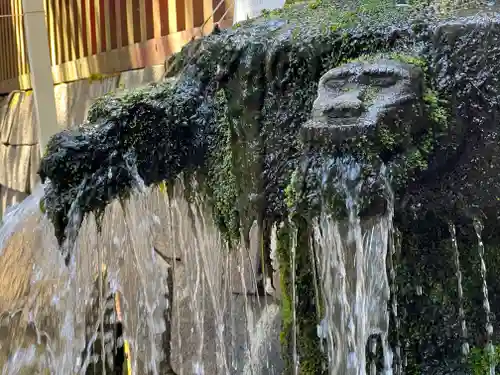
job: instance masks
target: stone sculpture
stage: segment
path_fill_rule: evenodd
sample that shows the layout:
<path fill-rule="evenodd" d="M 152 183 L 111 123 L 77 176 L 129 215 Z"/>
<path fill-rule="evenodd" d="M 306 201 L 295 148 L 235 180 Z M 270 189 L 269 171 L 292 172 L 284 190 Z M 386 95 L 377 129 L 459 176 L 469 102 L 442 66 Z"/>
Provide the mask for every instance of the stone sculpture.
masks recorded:
<path fill-rule="evenodd" d="M 327 143 L 338 142 L 355 137 L 368 136 L 375 137 L 376 126 L 386 126 L 390 132 L 395 133 L 407 132 L 411 135 L 419 132 L 426 128 L 426 123 L 415 116 L 423 111 L 423 73 L 419 67 L 401 61 L 378 58 L 370 56 L 364 60 L 349 63 L 333 69 L 324 74 L 319 81 L 318 88 L 318 96 L 313 104 L 311 119 L 304 126 L 303 132 L 306 142 L 320 137 L 325 138 Z M 400 144 L 403 149 L 409 144 Z"/>
<path fill-rule="evenodd" d="M 169 61 L 170 74 L 177 79 L 133 93 L 102 98 L 91 110 L 89 125 L 53 136 L 39 170 L 42 180 L 48 181 L 43 208 L 53 221 L 60 244 L 74 240 L 67 228 L 78 229 L 82 216 L 90 212 L 100 213 L 112 199 L 126 199 L 139 176 L 147 186 L 173 180 L 183 174 L 203 180 L 201 189 L 212 206 L 214 219 L 230 244 L 239 240 L 240 230 L 245 235 L 253 222 L 277 224 L 293 221 L 297 268 L 294 278 L 298 302 L 295 307 L 296 328 L 285 308 L 283 315 L 283 354 L 290 370 L 294 349 L 300 359 L 300 374 L 323 374 L 326 360 L 317 340 L 317 301 L 313 298 L 314 270 L 309 244 L 311 223 L 321 203 L 318 185 L 327 160 L 337 156 L 352 157 L 363 165 L 365 207 L 359 211 L 364 216 L 379 193 L 382 163 L 389 170 L 395 193 L 395 224 L 401 235 L 401 250 L 394 258 L 393 294 L 397 295 L 399 321 L 391 322 L 390 343 L 402 346 L 406 373 L 443 374 L 460 372 L 472 364 L 461 352 L 464 340 L 477 347 L 471 352 L 482 356 L 484 347 L 498 341 L 498 331 L 488 335 L 481 345 L 459 331 L 460 320 L 466 319 L 475 337 L 484 337 L 485 321 L 500 318 L 500 311 L 496 306 L 500 288 L 494 270 L 499 263 L 497 230 L 500 189 L 498 135 L 500 49 L 500 14 L 486 11 L 474 16 L 445 15 L 441 20 L 424 10 L 398 9 L 385 2 L 340 5 L 325 1 L 317 4 L 288 8 L 193 42 Z M 292 278 L 289 261 L 292 243 L 290 226 L 284 225 L 277 231 L 283 305 L 290 304 Z M 464 282 L 463 299 L 457 289 L 455 255 L 450 229 L 456 227 Z M 481 284 L 486 283 L 490 291 L 491 317 L 485 318 Z M 478 273 L 477 237 L 488 267 Z M 80 210 L 73 223 L 68 219 L 72 206 Z M 297 348 L 292 348 L 292 330 L 297 328 Z"/>

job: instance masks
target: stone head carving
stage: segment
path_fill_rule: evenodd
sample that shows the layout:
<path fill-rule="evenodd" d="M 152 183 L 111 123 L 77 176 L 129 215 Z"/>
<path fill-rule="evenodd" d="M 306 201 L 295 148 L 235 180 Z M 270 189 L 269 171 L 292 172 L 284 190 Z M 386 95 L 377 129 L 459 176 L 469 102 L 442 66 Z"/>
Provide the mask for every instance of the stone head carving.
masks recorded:
<path fill-rule="evenodd" d="M 406 133 L 418 130 L 423 123 L 418 119 L 422 115 L 423 105 L 423 73 L 420 68 L 409 64 L 391 59 L 381 59 L 366 61 L 362 60 L 342 65 L 329 71 L 320 78 L 318 89 L 318 96 L 313 105 L 311 120 L 306 123 L 302 131 L 306 141 L 319 142 L 325 141 L 337 143 L 349 138 L 368 135 L 383 123 L 392 131 Z"/>

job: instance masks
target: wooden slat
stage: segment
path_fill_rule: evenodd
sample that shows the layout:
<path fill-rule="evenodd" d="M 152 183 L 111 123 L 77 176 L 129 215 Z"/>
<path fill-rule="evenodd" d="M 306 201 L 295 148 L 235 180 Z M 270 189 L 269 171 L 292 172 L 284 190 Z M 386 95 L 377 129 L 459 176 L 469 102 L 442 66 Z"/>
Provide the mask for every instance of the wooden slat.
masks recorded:
<path fill-rule="evenodd" d="M 162 11 L 160 5 L 160 0 L 152 0 L 153 18 L 153 25 L 154 29 L 153 34 L 153 38 L 158 38 L 162 36 L 162 28 L 161 19 Z"/>
<path fill-rule="evenodd" d="M 185 25 L 184 23 L 185 30 L 189 30 L 195 27 L 194 20 L 194 11 L 193 0 L 184 0 L 184 9 Z"/>
<path fill-rule="evenodd" d="M 83 38 L 83 22 L 82 5 L 82 1 L 80 0 L 76 0 L 76 38 L 78 41 L 78 58 L 84 57 L 84 44 L 85 42 Z"/>
<path fill-rule="evenodd" d="M 86 40 L 87 50 L 86 55 L 90 57 L 93 53 L 92 42 L 92 22 L 90 8 L 90 4 L 91 0 L 85 0 L 84 7 L 85 5 L 85 14 L 84 19 L 85 17 L 86 36 Z"/>
<path fill-rule="evenodd" d="M 16 53 L 13 57 L 16 59 L 14 61 L 16 70 L 15 68 L 14 74 L 17 76 L 21 74 L 22 66 L 21 54 L 19 53 L 20 38 L 19 21 L 18 23 L 20 13 L 18 7 L 19 3 L 18 0 L 10 0 L 11 8 L 12 21 L 13 33 L 13 43 L 15 43 L 15 47 Z"/>
<path fill-rule="evenodd" d="M 134 43 L 134 27 L 133 6 L 133 0 L 125 0 L 126 2 L 126 10 L 127 30 L 128 44 L 130 45 Z"/>
<path fill-rule="evenodd" d="M 168 0 L 168 12 L 169 30 L 169 34 L 172 34 L 178 31 L 177 16 L 177 0 Z"/>
<path fill-rule="evenodd" d="M 204 22 L 204 8 L 203 10 L 204 4 L 204 0 L 191 0 L 192 5 L 193 9 L 192 20 L 193 18 L 193 27 L 200 27 Z"/>
<path fill-rule="evenodd" d="M 210 32 L 213 28 L 214 22 L 215 22 L 214 18 L 212 14 L 214 10 L 213 2 L 215 1 L 211 0 L 203 0 L 203 17 L 206 23 L 205 26 L 204 30 L 209 30 Z"/>
<path fill-rule="evenodd" d="M 122 27 L 121 6 L 122 0 L 115 0 L 115 10 L 114 8 L 115 19 L 117 20 L 116 25 L 116 31 L 115 29 L 116 35 L 117 44 L 118 48 L 124 47 L 123 46 L 122 31 Z"/>
<path fill-rule="evenodd" d="M 49 39 L 51 58 L 51 62 L 52 66 L 57 65 L 57 55 L 56 38 L 56 34 L 55 30 L 56 26 L 55 16 L 54 12 L 55 4 L 54 4 L 56 0 L 46 0 L 47 2 L 48 17 L 47 20 L 49 32 Z"/>
<path fill-rule="evenodd" d="M 169 17 L 170 19 L 169 10 L 169 0 L 158 0 L 160 9 L 159 16 L 160 14 L 160 20 L 161 36 L 164 36 L 169 34 Z"/>
<path fill-rule="evenodd" d="M 29 75 L 30 71 L 29 61 L 28 57 L 28 53 L 26 52 L 27 44 L 26 37 L 26 33 L 23 24 L 23 35 L 22 48 L 24 52 L 23 63 L 25 67 L 25 73 L 22 73 Z"/>
<path fill-rule="evenodd" d="M 75 0 L 65 0 L 68 2 L 66 15 L 68 18 L 68 24 L 69 34 L 68 38 L 69 48 L 69 61 L 77 59 L 77 35 L 75 27 L 77 22 L 76 18 L 75 7 Z"/>
<path fill-rule="evenodd" d="M 61 23 L 61 13 L 60 4 L 61 0 L 54 0 L 54 23 L 55 35 L 56 57 L 56 65 L 60 64 L 64 62 L 63 52 L 62 48 L 63 46 L 61 32 L 62 32 Z"/>
<path fill-rule="evenodd" d="M 5 26 L 7 22 L 7 18 L 0 18 L 0 45 L 2 49 L 6 49 L 7 42 L 6 37 L 6 33 Z M 5 80 L 9 77 L 7 77 L 6 66 L 6 58 L 2 58 L 4 59 L 0 59 L 0 80 Z M 0 2 L 0 15 L 4 15 L 5 13 L 4 7 L 5 9 L 4 2 Z"/>
<path fill-rule="evenodd" d="M 67 9 L 68 1 L 66 0 L 61 0 L 60 7 L 60 18 L 58 22 L 61 26 L 62 50 L 63 48 L 63 62 L 70 61 L 72 58 L 69 52 L 70 47 L 69 46 L 69 36 L 68 32 L 69 26 L 68 13 Z"/>
<path fill-rule="evenodd" d="M 132 6 L 133 12 L 133 41 L 132 43 L 129 39 L 129 44 L 137 43 L 141 42 L 141 29 L 140 14 L 139 9 L 140 11 L 140 4 L 145 0 L 134 0 L 132 1 L 133 7 Z"/>
<path fill-rule="evenodd" d="M 102 35 L 101 28 L 100 15 L 101 11 L 100 6 L 100 0 L 94 0 L 94 17 L 93 21 L 95 24 L 95 32 L 96 48 L 95 53 L 99 53 L 103 52 L 102 43 Z"/>
<path fill-rule="evenodd" d="M 146 22 L 147 24 L 146 11 L 146 1 L 152 1 L 150 0 L 141 0 L 139 3 L 139 14 L 140 34 L 140 42 L 144 42 L 148 39 L 147 36 L 147 27 Z"/>
<path fill-rule="evenodd" d="M 146 14 L 145 14 L 146 36 L 146 40 L 154 39 L 155 37 L 154 33 L 155 29 L 155 23 L 154 19 L 155 19 L 153 7 L 153 0 L 149 0 L 145 1 L 145 10 Z M 158 26 L 158 28 L 161 28 L 161 24 L 156 26 Z"/>
<path fill-rule="evenodd" d="M 13 40 L 12 25 L 12 19 L 8 16 L 6 24 L 7 52 L 6 56 L 7 66 L 7 78 L 14 78 L 15 75 L 13 74 L 14 70 L 14 66 L 15 52 Z M 8 15 L 12 14 L 12 10 L 10 4 L 11 3 L 6 3 L 5 14 Z"/>
<path fill-rule="evenodd" d="M 111 13 L 110 4 L 109 0 L 104 0 L 104 7 L 103 12 L 104 10 L 105 30 L 105 37 L 106 51 L 110 51 L 112 49 L 111 32 Z"/>

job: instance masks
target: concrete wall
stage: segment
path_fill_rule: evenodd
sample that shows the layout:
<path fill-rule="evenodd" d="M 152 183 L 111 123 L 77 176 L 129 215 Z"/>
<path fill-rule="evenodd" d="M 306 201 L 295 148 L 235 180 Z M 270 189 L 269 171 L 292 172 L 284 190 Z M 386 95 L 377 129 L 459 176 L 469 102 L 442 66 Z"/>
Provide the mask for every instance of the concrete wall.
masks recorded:
<path fill-rule="evenodd" d="M 40 158 L 40 151 L 38 145 L 37 122 L 34 112 L 34 103 L 32 91 L 15 91 L 4 97 L 0 97 L 0 217 L 2 217 L 5 211 L 9 206 L 22 200 L 29 195 L 39 180 L 37 174 Z M 82 123 L 85 119 L 91 103 L 98 97 L 110 92 L 137 87 L 160 80 L 164 72 L 164 65 L 158 65 L 143 69 L 128 71 L 98 80 L 83 80 L 74 82 L 59 84 L 54 87 L 58 120 L 58 125 L 61 130 Z"/>

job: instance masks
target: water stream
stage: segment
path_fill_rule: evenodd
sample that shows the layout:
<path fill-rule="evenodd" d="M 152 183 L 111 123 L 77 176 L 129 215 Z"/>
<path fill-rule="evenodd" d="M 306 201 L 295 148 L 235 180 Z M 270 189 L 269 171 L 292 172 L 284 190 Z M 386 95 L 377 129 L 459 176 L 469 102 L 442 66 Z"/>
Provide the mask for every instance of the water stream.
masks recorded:
<path fill-rule="evenodd" d="M 336 190 L 343 193 L 348 215 L 346 221 L 339 221 L 326 212 L 322 213 L 314 225 L 314 238 L 324 303 L 324 318 L 327 334 L 329 374 L 366 375 L 366 348 L 368 344 L 371 354 L 376 355 L 378 342 L 383 352 L 383 374 L 393 375 L 393 354 L 388 342 L 389 324 L 389 311 L 387 307 L 390 299 L 390 288 L 386 262 L 393 232 L 392 215 L 392 193 L 387 182 L 386 191 L 388 198 L 388 207 L 385 214 L 361 220 L 358 213 L 362 198 L 360 192 L 364 181 L 360 179 L 361 171 L 359 164 L 347 161 L 337 164 L 337 175 L 333 179 L 336 185 Z M 373 362 L 370 366 L 370 374 L 377 373 L 377 366 Z"/>
<path fill-rule="evenodd" d="M 16 297 L 30 301 L 19 308 L 21 317 L 17 323 L 11 317 L 5 324 L 10 333 L 0 339 L 5 359 L 9 358 L 2 370 L 2 374 L 19 373 L 20 368 L 40 374 L 44 368 L 52 374 L 62 375 L 84 373 L 91 367 L 102 368 L 101 353 L 114 349 L 112 333 L 105 331 L 105 338 L 101 340 L 103 328 L 113 316 L 106 317 L 106 297 L 119 291 L 125 328 L 124 337 L 118 339 L 119 345 L 126 341 L 130 347 L 132 374 L 158 374 L 164 356 L 170 354 L 172 365 L 186 374 L 279 374 L 279 366 L 271 356 L 279 357 L 279 342 L 270 338 L 279 336 L 279 310 L 271 298 L 262 301 L 246 294 L 254 288 L 255 276 L 249 262 L 251 249 L 238 248 L 230 252 L 209 215 L 205 204 L 199 196 L 187 203 L 179 183 L 170 197 L 156 189 L 138 190 L 131 199 L 122 204 L 115 202 L 108 207 L 101 221 L 92 216 L 86 218 L 79 232 L 69 267 L 65 266 L 48 221 L 40 212 L 38 204 L 42 190 L 38 189 L 35 195 L 22 203 L 8 216 L 0 232 L 0 237 L 4 243 L 4 252 L 0 268 L 13 285 L 11 301 L 0 300 L 1 309 L 15 308 Z M 166 330 L 164 315 L 170 309 L 172 316 L 172 353 L 163 353 L 162 333 Z M 14 250 L 27 255 L 21 271 L 12 264 L 4 264 Z M 107 343 L 91 356 L 90 345 L 85 344 L 100 341 Z M 169 272 L 173 272 L 176 287 L 169 291 L 166 279 Z M 28 338 L 31 327 L 47 339 Z M 104 280 L 99 293 L 95 293 L 96 280 Z M 106 278 L 99 277 L 102 263 L 106 266 Z M 49 284 L 50 295 L 41 295 L 41 289 Z M 169 306 L 168 294 L 173 293 L 174 306 Z M 18 337 L 20 342 L 12 342 L 9 337 Z M 21 242 L 23 247 L 14 249 Z"/>
<path fill-rule="evenodd" d="M 117 348 L 127 345 L 130 349 L 131 374 L 161 374 L 165 366 L 177 369 L 179 374 L 211 374 L 277 375 L 283 373 L 279 350 L 280 313 L 279 302 L 270 296 L 257 298 L 250 293 L 256 290 L 256 275 L 252 260 L 259 248 L 259 240 L 252 240 L 250 249 L 240 245 L 234 249 L 229 248 L 212 220 L 206 202 L 197 193 L 186 201 L 183 184 L 179 180 L 170 195 L 157 188 L 146 188 L 141 183 L 128 201 L 111 203 L 102 218 L 87 216 L 76 236 L 69 267 L 54 238 L 51 223 L 40 211 L 39 201 L 43 193 L 43 187 L 8 213 L 0 230 L 0 242 L 3 252 L 0 258 L 0 287 L 6 291 L 0 298 L 0 311 L 9 311 L 1 319 L 0 354 L 1 374 L 52 374 L 56 375 L 110 373 Z M 344 221 L 325 210 L 313 221 L 311 241 L 318 283 L 314 288 L 320 303 L 321 322 L 318 326 L 318 339 L 327 355 L 329 375 L 398 375 L 404 373 L 400 341 L 395 259 L 400 250 L 399 234 L 393 224 L 393 198 L 389 183 L 384 180 L 387 207 L 384 213 L 363 219 L 359 217 L 362 181 L 359 166 L 340 163 L 336 171 L 336 189 L 344 194 L 347 216 Z M 459 315 L 464 355 L 468 352 L 459 254 L 454 225 L 449 224 L 458 288 Z M 475 220 L 483 288 L 485 327 L 489 339 L 492 335 L 481 222 Z M 125 330 L 119 338 L 110 328 L 117 320 L 111 296 L 119 296 Z M 298 375 L 300 360 L 297 339 L 297 317 L 293 308 L 293 372 Z M 292 237 L 290 263 L 293 271 L 299 266 L 296 261 L 296 232 Z M 394 322 L 397 340 L 389 345 L 389 318 Z M 254 225 L 252 238 L 259 239 L 259 228 Z M 292 307 L 299 297 L 293 290 Z M 496 373 L 492 364 L 490 374 Z"/>
<path fill-rule="evenodd" d="M 486 348 L 492 359 L 494 356 L 494 348 L 491 340 L 493 333 L 493 326 L 491 322 L 491 311 L 488 293 L 488 288 L 486 276 L 485 250 L 482 235 L 483 225 L 478 218 L 473 218 L 473 225 L 477 236 L 478 244 L 478 252 L 480 263 L 480 271 L 482 283 L 483 305 L 485 316 L 485 334 Z M 495 365 L 493 361 L 489 366 L 489 375 L 495 375 Z"/>

